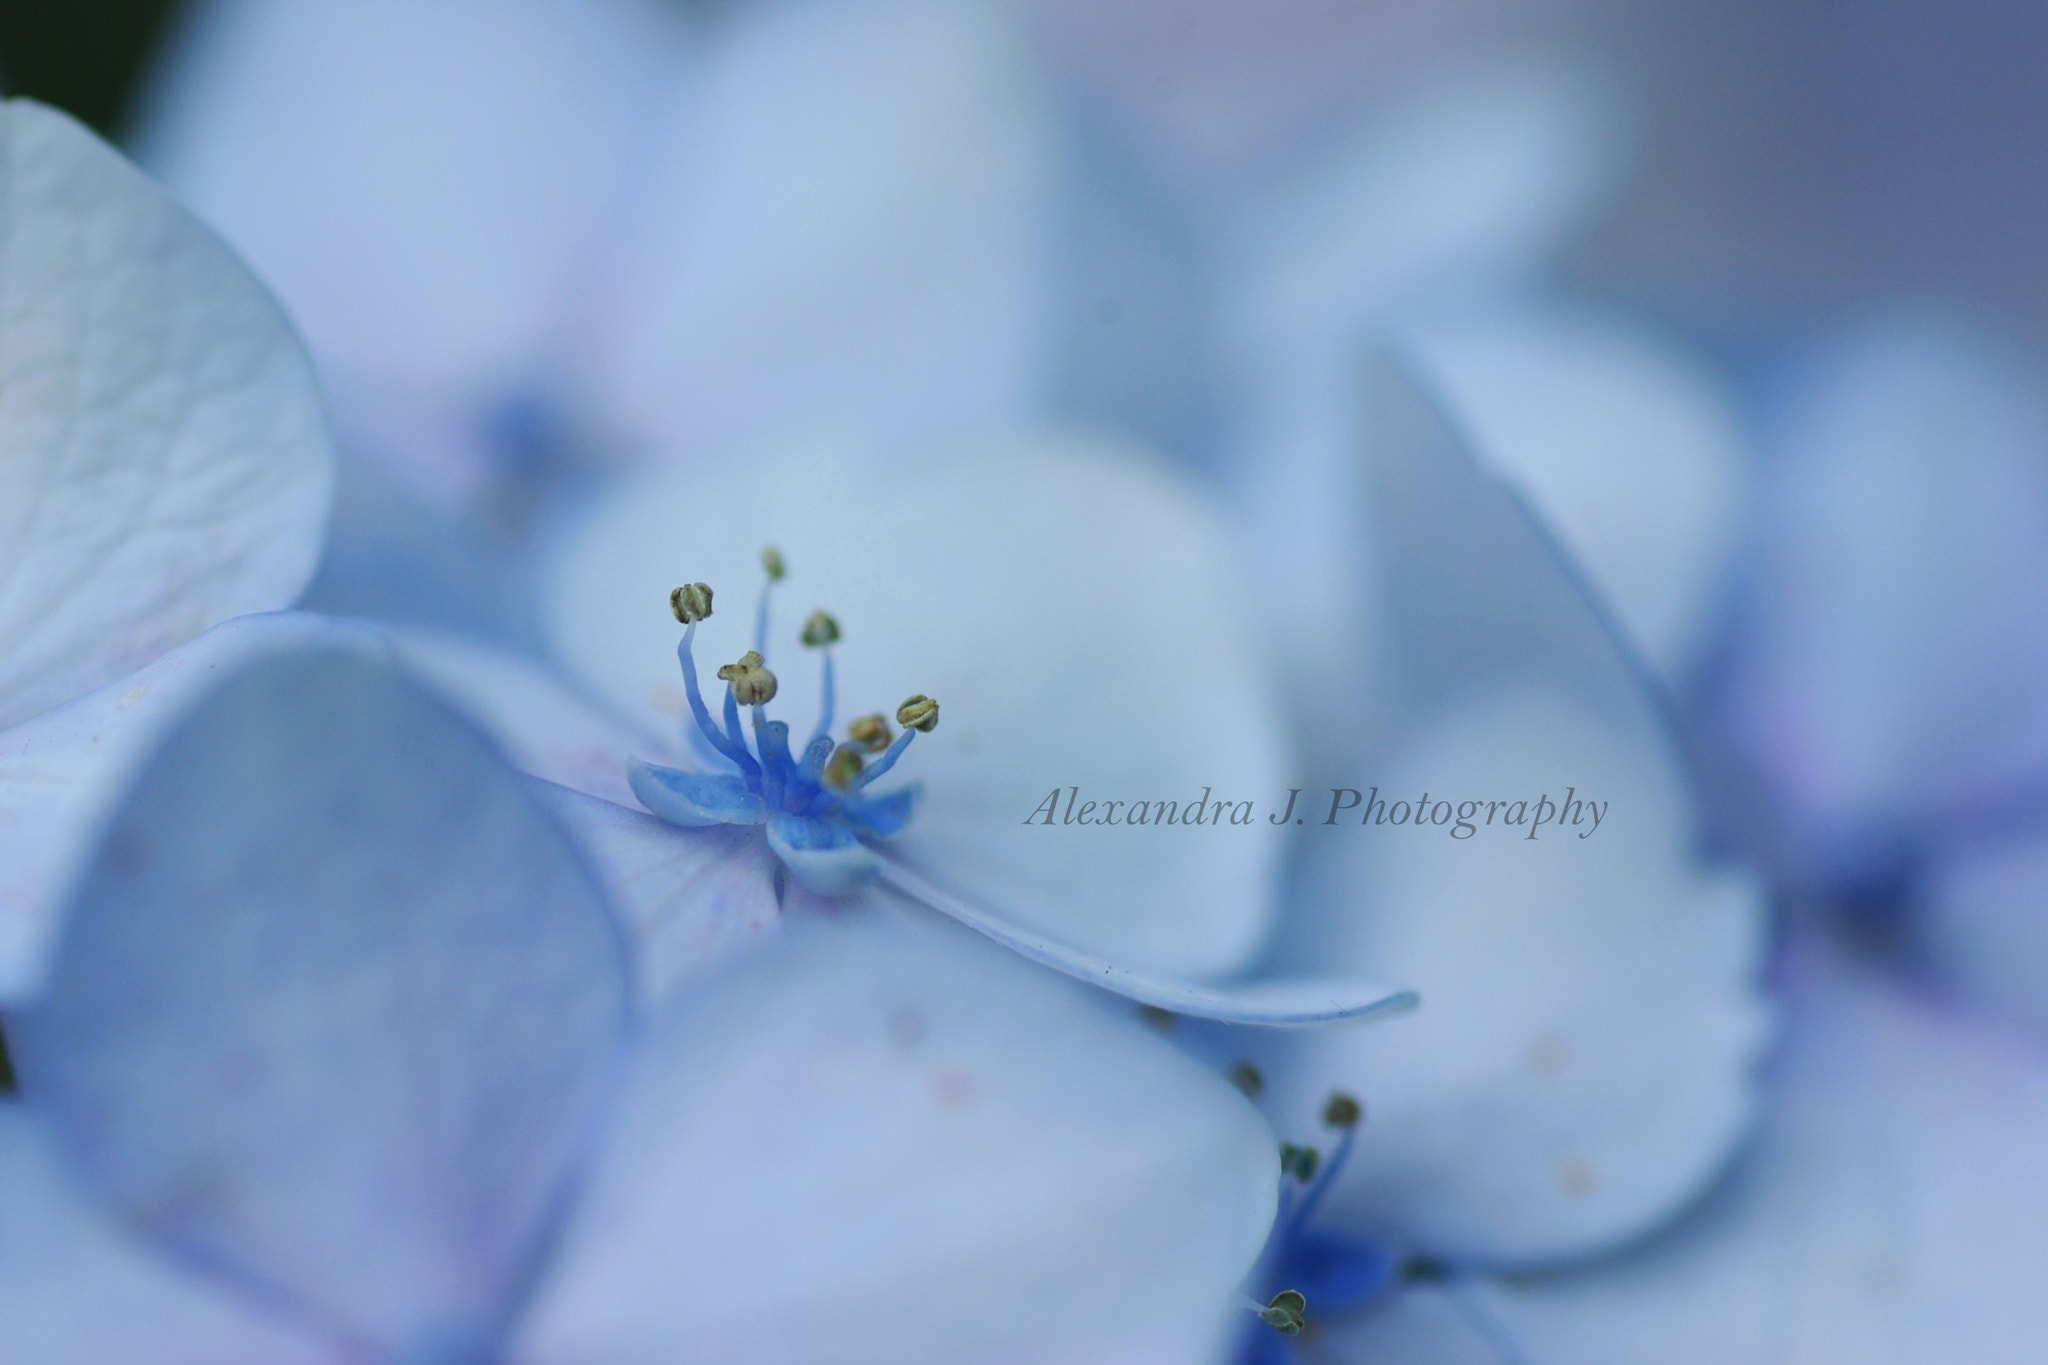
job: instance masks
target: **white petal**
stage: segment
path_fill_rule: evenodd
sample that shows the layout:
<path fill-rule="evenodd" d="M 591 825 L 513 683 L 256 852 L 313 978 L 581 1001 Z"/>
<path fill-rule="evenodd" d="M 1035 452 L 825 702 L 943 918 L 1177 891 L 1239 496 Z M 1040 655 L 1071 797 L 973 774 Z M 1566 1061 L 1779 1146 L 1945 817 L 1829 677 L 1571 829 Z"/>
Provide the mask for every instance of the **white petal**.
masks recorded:
<path fill-rule="evenodd" d="M 1013 440 L 960 440 L 919 463 L 869 462 L 823 451 L 626 486 L 578 527 L 553 567 L 545 608 L 560 659 L 628 713 L 670 726 L 682 704 L 667 595 L 679 582 L 706 581 L 717 591 L 718 614 L 699 631 L 696 649 L 705 673 L 751 646 L 760 547 L 779 545 L 789 565 L 767 654 L 782 686 L 771 709 L 806 734 L 818 697 L 815 659 L 793 648 L 797 620 L 814 607 L 830 607 L 846 632 L 835 652 L 842 719 L 926 693 L 942 705 L 940 728 L 918 739 L 889 778 L 922 781 L 926 800 L 892 850 L 975 903 L 1019 926 L 1143 972 L 1200 977 L 1239 968 L 1259 947 L 1270 921 L 1273 878 L 1287 832 L 1267 825 L 1090 828 L 1025 824 L 1051 791 L 1077 785 L 1086 799 L 1248 802 L 1285 800 L 1279 726 L 1246 640 L 1250 610 L 1231 576 L 1222 531 L 1185 490 L 1116 450 Z"/>
<path fill-rule="evenodd" d="M 1899 320 L 1849 338 L 1816 361 L 1783 423 L 1764 481 L 1759 547 L 1737 638 L 1738 655 L 1725 701 L 1727 723 L 1803 826 L 1824 874 L 1858 875 L 1887 857 L 1903 831 L 1947 807 L 2038 776 L 2048 760 L 2048 627 L 2037 587 L 2048 575 L 2048 397 L 2015 363 L 1959 328 Z"/>
<path fill-rule="evenodd" d="M 1049 361 L 1053 133 L 1047 97 L 1034 80 L 1028 46 L 1005 6 L 985 0 L 844 0 L 731 8 L 699 81 L 676 91 L 668 117 L 653 134 L 661 160 L 648 171 L 610 255 L 585 379 L 593 412 L 665 453 L 709 451 L 817 426 L 895 439 L 961 418 L 1016 414 L 1040 395 Z"/>
<path fill-rule="evenodd" d="M 1763 927 L 1761 897 L 1745 879 L 1699 868 L 1687 776 L 1635 663 L 1542 530 L 1504 485 L 1477 467 L 1415 384 L 1385 363 L 1375 369 L 1372 541 L 1379 553 L 1390 689 L 1399 704 L 1398 738 L 1343 784 L 1368 788 L 1355 814 L 1337 814 L 1334 794 L 1311 819 L 1297 901 L 1282 940 L 1282 965 L 1381 972 L 1421 993 L 1423 1010 L 1379 1029 L 1300 1036 L 1268 1071 L 1277 1104 L 1296 1132 L 1313 1132 L 1313 1109 L 1333 1085 L 1364 1096 L 1374 1120 L 1329 1204 L 1327 1216 L 1439 1255 L 1517 1262 L 1587 1252 L 1638 1232 L 1688 1199 L 1716 1168 L 1753 1113 L 1751 1070 L 1767 1019 L 1752 980 Z M 1568 799 L 1605 802 L 1597 831 L 1588 810 L 1541 830 L 1535 803 Z M 1428 793 L 1432 824 L 1379 824 L 1378 798 L 1390 823 Z"/>
<path fill-rule="evenodd" d="M 674 55 L 657 6 L 597 0 L 213 0 L 195 10 L 144 122 L 142 159 L 222 229 L 272 283 L 306 334 L 336 395 L 341 426 L 430 492 L 460 496 L 481 479 L 483 409 L 529 377 L 587 269 L 637 150 L 633 140 Z"/>
<path fill-rule="evenodd" d="M 1475 453 L 1525 494 L 1552 526 L 1653 663 L 1670 679 L 1693 662 L 1710 609 L 1718 606 L 1735 541 L 1748 471 L 1730 400 L 1705 368 L 1653 334 L 1617 321 L 1554 309 L 1526 309 L 1416 328 L 1410 335 L 1420 368 L 1438 388 L 1470 437 Z"/>
<path fill-rule="evenodd" d="M 98 849 L 42 995 L 7 1021 L 26 1096 L 45 1114 L 96 1195 L 161 1242 L 217 1266 L 379 1359 L 472 1359 L 493 1341 L 537 1267 L 572 1172 L 609 1097 L 626 1034 L 628 984 L 622 943 L 580 855 L 478 732 L 374 658 L 321 648 L 250 663 L 209 695 L 159 750 Z"/>
<path fill-rule="evenodd" d="M 2048 1065 L 2039 1052 L 1957 1011 L 1922 1001 L 1818 945 L 1806 944 L 1794 973 L 1794 1020 L 1773 1085 L 1771 1119 L 1729 1180 L 1672 1232 L 1644 1246 L 1581 1270 L 1499 1287 L 1488 1296 L 1503 1323 L 1535 1361 L 1614 1365 L 1650 1360 L 1677 1365 L 1855 1365 L 1879 1359 L 1903 1365 L 2018 1365 L 2038 1359 L 2048 1316 L 2039 1291 L 2040 1229 L 2048 1214 L 2048 1170 L 2041 1139 L 2048 1126 Z M 1402 1357 L 1429 1364 L 1435 1357 L 1419 1352 Z"/>
<path fill-rule="evenodd" d="M 332 489 L 332 454 L 321 401 L 307 361 L 274 303 L 232 253 L 164 193 L 67 116 L 26 100 L 0 105 L 0 642 L 0 727 L 119 677 L 227 617 L 288 606 L 312 573 Z"/>
<path fill-rule="evenodd" d="M 923 1362 L 1193 1362 L 1213 1357 L 1237 1319 L 1230 1294 L 1255 1255 L 1273 1214 L 1277 1167 L 1272 1135 L 1232 1090 L 1131 1021 L 1101 1014 L 1074 988 L 955 931 L 942 940 L 863 920 L 848 928 L 810 927 L 663 1022 L 514 1358 L 520 1362 L 728 1360 L 907 1365 Z"/>
<path fill-rule="evenodd" d="M 237 617 L 176 648 L 128 678 L 78 698 L 0 734 L 0 1002 L 30 997 L 44 972 L 71 888 L 139 767 L 187 711 L 226 676 L 253 659 L 313 643 L 377 653 L 384 647 L 367 629 L 311 615 L 286 613 Z"/>
<path fill-rule="evenodd" d="M 158 1365 L 338 1365 L 343 1358 L 260 1313 L 228 1284 L 173 1261 L 120 1226 L 84 1194 L 56 1158 L 41 1127 L 21 1104 L 0 1105 L 0 1189 L 5 1189 L 5 1215 L 0 1217 L 0 1310 L 9 1361 L 16 1365 L 104 1365 L 109 1361 L 147 1360 Z"/>

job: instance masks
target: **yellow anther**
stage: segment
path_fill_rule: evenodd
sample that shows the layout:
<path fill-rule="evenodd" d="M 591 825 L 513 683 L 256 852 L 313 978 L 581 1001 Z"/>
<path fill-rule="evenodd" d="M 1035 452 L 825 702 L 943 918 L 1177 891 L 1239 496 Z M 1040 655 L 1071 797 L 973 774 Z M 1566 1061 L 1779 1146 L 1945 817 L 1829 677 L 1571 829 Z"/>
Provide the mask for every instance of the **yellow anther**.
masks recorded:
<path fill-rule="evenodd" d="M 852 743 L 870 752 L 880 752 L 889 747 L 892 737 L 887 721 L 879 712 L 853 720 L 847 729 Z"/>
<path fill-rule="evenodd" d="M 805 622 L 800 635 L 801 643 L 808 647 L 820 647 L 834 643 L 840 638 L 840 629 L 835 619 L 822 609 L 813 612 Z"/>
<path fill-rule="evenodd" d="M 671 591 L 670 602 L 673 614 L 680 623 L 687 625 L 709 617 L 712 613 L 712 590 L 702 582 L 680 586 Z"/>
<path fill-rule="evenodd" d="M 850 745 L 841 745 L 834 752 L 823 770 L 823 779 L 829 786 L 842 791 L 848 789 L 864 768 L 864 760 L 859 750 Z"/>
<path fill-rule="evenodd" d="M 785 577 L 786 567 L 782 557 L 776 547 L 770 545 L 764 547 L 761 553 L 761 561 L 763 569 L 770 582 L 779 582 Z"/>
<path fill-rule="evenodd" d="M 757 651 L 748 651 L 737 663 L 723 666 L 717 670 L 717 677 L 731 685 L 736 700 L 743 705 L 762 705 L 773 699 L 778 689 L 778 683 L 774 674 L 762 666 L 762 657 Z"/>
<path fill-rule="evenodd" d="M 930 732 L 935 728 L 938 717 L 938 703 L 920 694 L 908 698 L 898 709 L 896 715 L 897 723 L 907 728 L 913 728 L 923 732 Z"/>

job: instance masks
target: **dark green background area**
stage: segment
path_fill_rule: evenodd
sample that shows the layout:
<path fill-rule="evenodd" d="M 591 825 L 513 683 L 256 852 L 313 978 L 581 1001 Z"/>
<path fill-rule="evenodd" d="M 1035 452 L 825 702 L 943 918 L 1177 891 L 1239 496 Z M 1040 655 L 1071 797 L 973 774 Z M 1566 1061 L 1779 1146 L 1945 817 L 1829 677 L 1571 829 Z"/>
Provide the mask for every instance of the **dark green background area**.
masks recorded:
<path fill-rule="evenodd" d="M 8 95 L 27 95 L 62 108 L 105 133 L 118 134 L 133 89 L 177 5 L 177 0 L 0 0 L 0 84 Z"/>

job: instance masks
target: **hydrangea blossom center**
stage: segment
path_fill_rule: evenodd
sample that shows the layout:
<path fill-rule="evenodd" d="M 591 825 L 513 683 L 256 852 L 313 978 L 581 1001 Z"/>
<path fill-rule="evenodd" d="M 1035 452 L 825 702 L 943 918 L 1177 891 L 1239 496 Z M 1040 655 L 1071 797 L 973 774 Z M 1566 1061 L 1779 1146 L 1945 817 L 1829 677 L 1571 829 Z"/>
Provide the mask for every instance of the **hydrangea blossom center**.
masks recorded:
<path fill-rule="evenodd" d="M 874 881 L 882 867 L 872 844 L 891 838 L 908 825 L 922 790 L 915 784 L 870 797 L 868 787 L 892 768 L 917 734 L 936 727 L 938 704 L 919 694 L 896 710 L 901 733 L 891 738 L 887 721 L 877 713 L 852 722 L 847 743 L 834 744 L 831 733 L 836 708 L 832 648 L 840 636 L 837 622 L 823 611 L 814 612 L 801 630 L 801 642 L 822 653 L 821 713 L 800 755 L 791 749 L 789 725 L 766 714 L 779 686 L 766 661 L 771 593 L 785 571 L 781 555 L 771 547 L 762 554 L 766 578 L 757 612 L 755 648 L 716 673 L 726 686 L 721 724 L 713 718 L 702 694 L 692 649 L 697 624 L 712 614 L 712 590 L 701 582 L 676 588 L 670 598 L 671 610 L 685 629 L 677 651 L 694 728 L 685 727 L 692 747 L 711 772 L 689 771 L 629 759 L 626 772 L 634 793 L 652 813 L 682 827 L 740 824 L 763 826 L 769 845 L 799 884 L 820 895 L 844 895 Z M 749 746 L 739 709 L 750 708 L 753 743 Z"/>

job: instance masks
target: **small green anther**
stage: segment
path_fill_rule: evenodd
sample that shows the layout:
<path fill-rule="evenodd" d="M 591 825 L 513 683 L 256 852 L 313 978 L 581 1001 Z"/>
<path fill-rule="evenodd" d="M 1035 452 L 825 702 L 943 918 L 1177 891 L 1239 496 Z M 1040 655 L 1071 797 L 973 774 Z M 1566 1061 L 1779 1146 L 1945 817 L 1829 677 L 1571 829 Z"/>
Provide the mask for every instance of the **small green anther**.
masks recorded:
<path fill-rule="evenodd" d="M 1322 1119 L 1325 1125 L 1333 1129 L 1347 1130 L 1357 1126 L 1363 1115 L 1362 1106 L 1357 1099 L 1343 1092 L 1332 1092 L 1323 1110 Z"/>
<path fill-rule="evenodd" d="M 1275 1295 L 1267 1307 L 1259 1312 L 1260 1319 L 1282 1333 L 1290 1336 L 1297 1335 L 1305 1325 L 1306 1301 L 1302 1293 L 1287 1289 Z"/>
<path fill-rule="evenodd" d="M 687 625 L 709 617 L 712 613 L 712 590 L 702 582 L 679 586 L 672 591 L 670 598 L 672 611 L 679 623 Z"/>
<path fill-rule="evenodd" d="M 896 718 L 899 725 L 929 733 L 935 728 L 938 718 L 938 703 L 920 694 L 909 698 L 897 709 Z"/>
<path fill-rule="evenodd" d="M 865 765 L 861 752 L 851 745 L 841 745 L 832 754 L 823 771 L 823 780 L 830 786 L 839 790 L 847 790 L 862 771 Z"/>
<path fill-rule="evenodd" d="M 879 712 L 856 719 L 849 724 L 848 731 L 851 742 L 870 752 L 880 752 L 888 748 L 892 737 L 887 721 Z"/>
<path fill-rule="evenodd" d="M 840 637 L 840 629 L 835 619 L 822 610 L 816 610 L 805 621 L 800 635 L 801 643 L 808 647 L 822 647 L 836 642 Z"/>
<path fill-rule="evenodd" d="M 1227 1079 L 1250 1099 L 1257 1100 L 1263 1092 L 1264 1081 L 1261 1071 L 1249 1061 L 1238 1061 L 1227 1074 Z"/>
<path fill-rule="evenodd" d="M 1320 1164 L 1320 1156 L 1316 1148 L 1282 1143 L 1280 1149 L 1280 1161 L 1283 1173 L 1291 1175 L 1300 1183 L 1306 1185 L 1312 1181 Z"/>
<path fill-rule="evenodd" d="M 785 577 L 786 567 L 783 559 L 776 547 L 770 545 L 764 547 L 761 553 L 761 561 L 764 572 L 771 583 L 780 581 Z"/>

